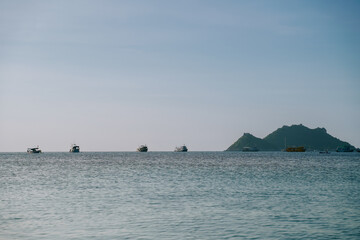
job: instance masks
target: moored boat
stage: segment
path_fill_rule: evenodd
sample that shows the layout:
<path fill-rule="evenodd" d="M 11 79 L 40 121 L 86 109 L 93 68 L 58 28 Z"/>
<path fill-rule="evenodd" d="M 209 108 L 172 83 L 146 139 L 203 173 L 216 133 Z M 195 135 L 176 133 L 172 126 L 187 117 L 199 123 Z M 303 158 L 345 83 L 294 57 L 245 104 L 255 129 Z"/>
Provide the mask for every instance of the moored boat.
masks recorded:
<path fill-rule="evenodd" d="M 72 145 L 69 152 L 77 153 L 80 152 L 80 147 L 78 145 L 74 144 L 72 144 Z"/>
<path fill-rule="evenodd" d="M 139 152 L 147 152 L 148 151 L 148 147 L 146 145 L 142 145 L 138 147 L 137 150 Z"/>
<path fill-rule="evenodd" d="M 350 146 L 340 146 L 342 147 L 338 147 L 336 150 L 336 152 L 353 152 L 354 150 L 355 149 L 351 149 Z"/>
<path fill-rule="evenodd" d="M 257 147 L 243 147 L 242 151 L 245 152 L 255 152 L 259 151 Z"/>
<path fill-rule="evenodd" d="M 27 149 L 27 153 L 41 153 L 42 152 L 40 148 L 39 150 L 39 147 L 35 147 L 37 148 L 29 148 Z"/>
<path fill-rule="evenodd" d="M 288 152 L 304 152 L 306 151 L 305 147 L 301 146 L 299 147 L 287 147 L 285 151 Z"/>
<path fill-rule="evenodd" d="M 179 147 L 176 147 L 174 151 L 177 152 L 187 152 L 188 150 L 188 148 L 184 145 L 183 145 Z"/>

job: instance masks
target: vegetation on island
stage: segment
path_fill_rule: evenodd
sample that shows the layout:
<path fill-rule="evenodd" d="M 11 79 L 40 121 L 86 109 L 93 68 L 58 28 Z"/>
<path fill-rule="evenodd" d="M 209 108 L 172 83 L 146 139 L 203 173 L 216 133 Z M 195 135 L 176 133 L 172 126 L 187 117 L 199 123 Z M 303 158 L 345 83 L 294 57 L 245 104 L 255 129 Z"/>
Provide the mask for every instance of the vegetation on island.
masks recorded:
<path fill-rule="evenodd" d="M 273 151 L 277 149 L 275 146 L 262 139 L 256 137 L 249 133 L 244 133 L 242 137 L 241 137 L 225 151 L 241 151 L 246 147 L 255 147 L 260 150 L 263 151 Z"/>
<path fill-rule="evenodd" d="M 307 151 L 317 150 L 321 151 L 324 150 L 335 151 L 337 147 L 344 146 L 348 146 L 354 150 L 354 146 L 350 145 L 348 142 L 342 141 L 328 134 L 325 128 L 319 128 L 311 129 L 301 124 L 300 125 L 284 126 L 271 133 L 262 139 L 254 136 L 248 133 L 246 133 L 227 149 L 226 151 L 242 151 L 244 147 L 255 147 L 262 151 L 279 151 L 288 147 L 294 147 L 301 146 L 305 147 Z"/>

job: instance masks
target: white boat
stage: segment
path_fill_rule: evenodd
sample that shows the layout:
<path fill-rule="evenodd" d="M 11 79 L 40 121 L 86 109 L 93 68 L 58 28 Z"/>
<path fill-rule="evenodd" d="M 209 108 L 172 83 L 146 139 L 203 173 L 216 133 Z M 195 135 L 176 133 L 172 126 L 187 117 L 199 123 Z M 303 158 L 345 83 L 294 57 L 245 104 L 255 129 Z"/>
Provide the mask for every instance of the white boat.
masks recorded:
<path fill-rule="evenodd" d="M 260 151 L 256 148 L 258 147 L 243 147 L 242 151 L 245 152 L 255 152 Z"/>
<path fill-rule="evenodd" d="M 69 152 L 77 153 L 80 152 L 80 147 L 78 145 L 74 144 L 72 144 Z"/>
<path fill-rule="evenodd" d="M 175 148 L 175 152 L 187 152 L 188 150 L 186 146 L 185 145 L 181 145 L 183 146 L 177 147 Z"/>
<path fill-rule="evenodd" d="M 336 150 L 336 152 L 353 152 L 354 150 L 355 149 L 351 149 L 350 146 L 345 145 L 345 146 L 338 147 Z"/>

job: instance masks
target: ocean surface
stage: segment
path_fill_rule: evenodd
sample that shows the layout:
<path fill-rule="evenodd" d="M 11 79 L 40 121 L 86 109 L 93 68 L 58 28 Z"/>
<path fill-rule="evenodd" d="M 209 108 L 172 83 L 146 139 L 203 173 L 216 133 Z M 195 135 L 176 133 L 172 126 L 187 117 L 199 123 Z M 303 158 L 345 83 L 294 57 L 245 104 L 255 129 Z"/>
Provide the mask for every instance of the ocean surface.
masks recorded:
<path fill-rule="evenodd" d="M 28 240 L 51 239 L 261 239 L 360 239 L 360 153 L 333 153 L 329 154 L 309 153 L 263 152 L 252 153 L 234 152 L 190 152 L 186 153 L 162 152 L 134 153 L 136 152 L 92 153 L 47 153 L 37 154 L 15 153 L 0 153 L 0 239 L 24 239 Z"/>

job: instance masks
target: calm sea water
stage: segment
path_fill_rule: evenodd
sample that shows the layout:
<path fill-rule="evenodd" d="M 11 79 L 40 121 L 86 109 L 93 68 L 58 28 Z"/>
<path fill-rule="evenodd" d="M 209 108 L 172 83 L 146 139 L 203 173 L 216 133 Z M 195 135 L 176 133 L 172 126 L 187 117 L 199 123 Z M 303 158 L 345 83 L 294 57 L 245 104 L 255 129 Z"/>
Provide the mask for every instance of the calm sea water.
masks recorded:
<path fill-rule="evenodd" d="M 147 153 L 49 153 L 37 154 L 15 153 L 0 153 L 0 239 L 178 239 L 360 239 L 360 154 L 356 153 L 347 154 L 333 153 L 329 154 L 268 152 L 249 153 L 205 152 L 174 153 L 149 152 Z"/>

